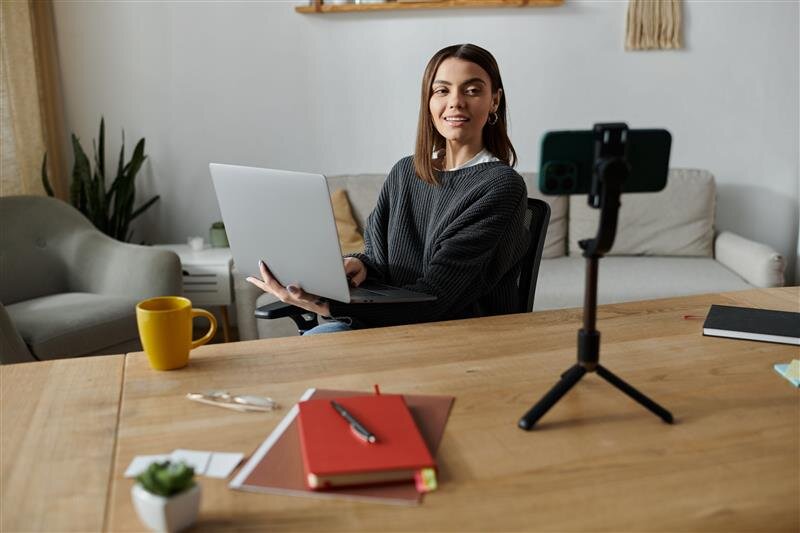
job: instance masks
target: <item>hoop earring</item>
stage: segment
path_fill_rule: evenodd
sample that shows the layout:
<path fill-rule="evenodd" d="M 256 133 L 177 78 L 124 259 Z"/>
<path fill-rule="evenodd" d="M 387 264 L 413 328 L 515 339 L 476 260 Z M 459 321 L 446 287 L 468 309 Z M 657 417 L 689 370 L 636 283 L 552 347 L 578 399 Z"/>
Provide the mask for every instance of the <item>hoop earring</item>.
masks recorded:
<path fill-rule="evenodd" d="M 498 122 L 499 118 L 499 116 L 496 112 L 492 112 L 489 116 L 489 120 L 486 122 L 490 125 L 494 125 Z"/>

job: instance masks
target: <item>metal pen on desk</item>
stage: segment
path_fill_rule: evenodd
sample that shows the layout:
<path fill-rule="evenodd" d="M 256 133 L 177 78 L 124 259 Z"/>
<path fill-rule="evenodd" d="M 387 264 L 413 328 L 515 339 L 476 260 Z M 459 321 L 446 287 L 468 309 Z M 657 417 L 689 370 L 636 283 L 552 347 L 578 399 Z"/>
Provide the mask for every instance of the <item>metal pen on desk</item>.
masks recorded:
<path fill-rule="evenodd" d="M 369 443 L 375 443 L 377 440 L 376 436 L 365 427 L 356 419 L 341 405 L 334 401 L 330 401 L 332 406 L 350 425 L 354 433 L 360 438 Z"/>

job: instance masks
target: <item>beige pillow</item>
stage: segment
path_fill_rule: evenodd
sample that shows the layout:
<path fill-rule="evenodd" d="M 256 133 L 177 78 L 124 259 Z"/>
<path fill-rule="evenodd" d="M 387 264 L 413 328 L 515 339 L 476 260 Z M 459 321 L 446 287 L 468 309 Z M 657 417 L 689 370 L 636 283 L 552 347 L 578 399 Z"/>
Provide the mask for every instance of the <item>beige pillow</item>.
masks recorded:
<path fill-rule="evenodd" d="M 353 215 L 351 207 L 346 190 L 341 189 L 334 191 L 331 195 L 331 201 L 342 253 L 346 254 L 358 252 L 363 252 L 364 246 L 364 241 Z"/>
<path fill-rule="evenodd" d="M 709 171 L 694 169 L 670 169 L 665 190 L 655 193 L 622 194 L 616 236 L 612 249 L 607 255 L 685 256 L 713 257 L 715 198 L 714 176 Z M 596 237 L 600 210 L 588 207 L 586 195 L 570 195 L 568 236 L 570 255 L 580 255 L 579 240 Z"/>

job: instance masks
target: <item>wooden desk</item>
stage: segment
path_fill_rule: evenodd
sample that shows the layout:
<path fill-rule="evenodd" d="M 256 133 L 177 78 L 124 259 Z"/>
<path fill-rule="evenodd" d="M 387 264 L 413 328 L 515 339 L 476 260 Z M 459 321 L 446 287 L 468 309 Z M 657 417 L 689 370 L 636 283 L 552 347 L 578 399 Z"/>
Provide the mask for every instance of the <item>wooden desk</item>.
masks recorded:
<path fill-rule="evenodd" d="M 29 531 L 98 531 L 102 529 L 110 482 L 124 359 L 123 354 L 82 359 L 73 359 L 0 366 L 0 454 L 2 489 L 0 493 L 0 532 Z"/>
<path fill-rule="evenodd" d="M 516 428 L 516 421 L 575 360 L 575 339 L 581 311 L 575 309 L 302 338 L 276 339 L 202 347 L 194 352 L 189 368 L 172 372 L 151 372 L 142 353 L 126 355 L 116 445 L 104 529 L 115 531 L 141 531 L 129 498 L 133 481 L 122 476 L 133 455 L 166 452 L 176 448 L 253 452 L 308 386 L 367 390 L 378 382 L 384 391 L 455 395 L 457 399 L 438 455 L 441 487 L 417 508 L 237 492 L 227 489 L 227 481 L 201 478 L 204 493 L 198 530 L 567 531 L 799 530 L 800 518 L 800 393 L 772 370 L 772 365 L 798 356 L 798 347 L 701 336 L 702 320 L 684 320 L 683 315 L 704 316 L 712 303 L 799 310 L 800 288 L 785 288 L 600 306 L 598 326 L 603 335 L 601 362 L 673 412 L 677 424 L 668 426 L 597 377 L 589 374 L 529 434 Z M 10 367 L 3 367 L 3 495 L 4 529 L 67 529 L 62 523 L 79 523 L 82 516 L 97 517 L 102 505 L 102 475 L 79 474 L 56 458 L 38 458 L 36 448 L 19 443 L 47 434 L 49 427 L 15 409 L 47 415 L 51 395 L 28 394 L 35 406 L 8 406 Z M 212 389 L 273 396 L 285 406 L 278 413 L 239 413 L 186 401 L 184 393 Z M 96 491 L 93 502 L 76 500 L 72 522 L 42 522 L 29 509 L 43 511 L 51 478 L 77 494 Z M 63 457 L 101 464 L 113 455 L 106 435 L 92 434 Z M 47 378 L 69 404 L 84 392 L 69 386 L 75 378 L 47 371 Z M 52 470 L 28 489 L 21 476 L 36 459 Z M 6 437 L 7 414 L 35 423 Z M 86 370 L 102 366 L 102 357 L 68 362 Z M 11 442 L 19 467 L 11 468 L 5 453 L 7 441 Z M 74 529 L 97 530 L 94 524 Z"/>
<path fill-rule="evenodd" d="M 203 479 L 204 496 L 198 529 L 374 530 L 757 530 L 765 528 L 796 531 L 800 525 L 800 394 L 774 372 L 772 365 L 799 356 L 797 347 L 701 336 L 702 320 L 684 320 L 683 315 L 704 316 L 712 303 L 798 310 L 799 289 L 793 288 L 601 306 L 598 325 L 603 335 L 602 362 L 673 412 L 678 423 L 668 426 L 594 375 L 587 376 L 529 434 L 516 428 L 517 419 L 575 359 L 575 340 L 581 310 L 567 310 L 302 338 L 278 339 L 202 347 L 196 351 L 188 368 L 179 372 L 153 373 L 140 353 L 127 356 L 115 468 L 107 526 L 114 532 L 141 529 L 129 499 L 130 482 L 121 476 L 135 454 L 166 452 L 178 447 L 251 453 L 286 413 L 236 413 L 183 400 L 185 392 L 215 389 L 272 396 L 288 409 L 308 386 L 367 390 L 378 382 L 385 392 L 448 393 L 457 397 L 439 454 L 441 489 L 416 508 L 232 492 L 223 481 Z"/>

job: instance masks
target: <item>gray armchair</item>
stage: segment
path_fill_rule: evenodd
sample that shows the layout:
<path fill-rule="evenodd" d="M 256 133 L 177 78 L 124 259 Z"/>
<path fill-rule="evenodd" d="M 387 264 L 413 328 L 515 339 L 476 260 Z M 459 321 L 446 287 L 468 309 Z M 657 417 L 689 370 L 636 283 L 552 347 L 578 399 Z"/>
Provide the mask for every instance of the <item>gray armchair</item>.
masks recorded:
<path fill-rule="evenodd" d="M 180 295 L 182 291 L 180 259 L 173 252 L 119 242 L 100 232 L 78 211 L 67 203 L 49 197 L 16 196 L 0 198 L 0 330 L 0 362 L 9 363 L 76 356 L 118 353 L 140 349 L 135 316 L 135 305 L 140 299 L 160 295 Z"/>

